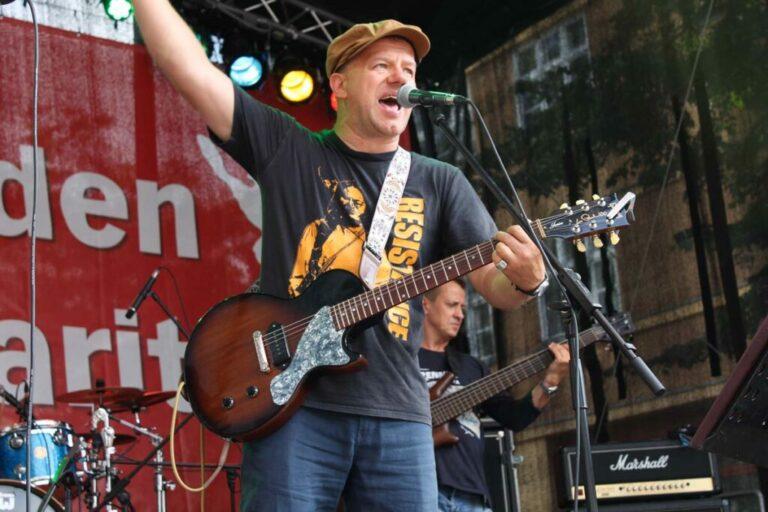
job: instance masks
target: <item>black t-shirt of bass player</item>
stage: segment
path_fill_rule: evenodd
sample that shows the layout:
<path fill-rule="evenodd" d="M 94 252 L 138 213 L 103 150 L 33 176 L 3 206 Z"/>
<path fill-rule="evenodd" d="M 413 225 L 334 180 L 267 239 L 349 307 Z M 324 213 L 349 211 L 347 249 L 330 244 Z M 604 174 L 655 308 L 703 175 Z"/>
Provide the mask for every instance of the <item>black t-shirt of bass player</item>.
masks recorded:
<path fill-rule="evenodd" d="M 333 269 L 342 269 L 357 275 L 363 247 L 383 181 L 394 153 L 372 154 L 358 152 L 347 147 L 332 131 L 310 132 L 284 113 L 259 102 L 235 86 L 235 110 L 230 140 L 218 143 L 258 182 L 261 191 L 263 216 L 260 288 L 263 293 L 288 298 L 300 296 L 319 275 Z M 491 238 L 496 230 L 495 224 L 467 180 L 457 168 L 412 152 L 411 169 L 376 280 L 377 285 L 409 274 L 419 268 Z M 381 322 L 356 337 L 350 347 L 364 354 L 369 364 L 361 371 L 346 374 L 324 375 L 314 383 L 305 401 L 307 406 L 331 411 L 430 423 L 429 403 L 426 386 L 418 370 L 417 353 L 420 345 L 423 314 L 419 297 L 386 311 Z"/>
<path fill-rule="evenodd" d="M 502 393 L 487 400 L 474 410 L 467 411 L 449 423 L 449 430 L 459 438 L 459 443 L 452 445 L 444 445 L 435 449 L 436 466 L 439 485 L 483 496 L 490 503 L 490 494 L 486 482 L 483 463 L 484 439 L 478 414 L 486 414 L 492 417 L 502 425 L 515 431 L 523 430 L 539 416 L 539 410 L 534 407 L 530 393 L 518 401 L 506 393 Z M 419 351 L 420 372 L 430 388 L 450 369 L 455 375 L 453 382 L 449 385 L 444 394 L 452 393 L 489 374 L 488 367 L 472 356 L 448 348 L 452 350 L 450 367 L 447 352 L 439 352 L 423 349 Z"/>

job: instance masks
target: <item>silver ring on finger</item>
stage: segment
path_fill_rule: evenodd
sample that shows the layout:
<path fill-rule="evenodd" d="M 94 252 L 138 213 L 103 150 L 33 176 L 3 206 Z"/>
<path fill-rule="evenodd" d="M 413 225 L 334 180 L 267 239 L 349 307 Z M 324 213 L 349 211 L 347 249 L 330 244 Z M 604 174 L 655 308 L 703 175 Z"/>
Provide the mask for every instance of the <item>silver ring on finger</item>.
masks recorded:
<path fill-rule="evenodd" d="M 500 261 L 495 264 L 496 268 L 500 271 L 502 272 L 506 269 L 508 265 L 506 261 L 502 259 Z"/>

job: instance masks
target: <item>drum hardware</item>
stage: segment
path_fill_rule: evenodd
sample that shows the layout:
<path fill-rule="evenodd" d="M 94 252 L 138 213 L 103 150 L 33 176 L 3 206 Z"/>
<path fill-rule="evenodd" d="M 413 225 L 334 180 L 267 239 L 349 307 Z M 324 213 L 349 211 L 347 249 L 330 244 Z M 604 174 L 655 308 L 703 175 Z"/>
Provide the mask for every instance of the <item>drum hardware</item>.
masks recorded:
<path fill-rule="evenodd" d="M 57 396 L 57 400 L 69 403 L 92 403 L 93 407 L 90 420 L 90 431 L 77 433 L 66 423 L 54 420 L 37 420 L 30 427 L 30 447 L 32 451 L 32 465 L 28 472 L 26 465 L 26 432 L 29 424 L 23 421 L 0 430 L 0 511 L 6 502 L 24 503 L 26 479 L 30 478 L 33 491 L 32 503 L 36 511 L 49 494 L 52 498 L 42 510 L 46 512 L 58 512 L 69 510 L 73 501 L 85 504 L 83 510 L 94 511 L 104 508 L 108 511 L 133 510 L 126 488 L 135 475 L 144 466 L 152 466 L 158 511 L 166 512 L 166 492 L 176 489 L 176 481 L 164 478 L 164 469 L 170 464 L 164 460 L 162 450 L 169 438 L 158 435 L 155 429 L 141 424 L 140 411 L 174 397 L 175 392 L 161 391 L 143 391 L 135 388 L 115 387 L 100 387 L 92 389 L 80 390 Z M 137 441 L 138 434 L 147 437 L 155 448 L 124 478 L 119 478 L 115 457 L 116 446 Z M 127 421 L 113 415 L 122 412 L 132 412 L 136 422 Z M 132 430 L 134 434 L 115 433 L 115 422 Z M 0 397 L 6 400 L 13 395 L 0 388 Z M 189 415 L 176 428 L 177 433 L 194 415 Z M 199 468 L 200 464 L 187 464 L 180 462 L 177 466 Z M 18 490 L 22 493 L 17 496 L 12 493 Z M 16 408 L 20 416 L 23 410 Z M 104 478 L 104 484 L 98 484 Z"/>
<path fill-rule="evenodd" d="M 101 502 L 92 509 L 92 512 L 98 511 L 107 503 L 114 498 L 116 494 L 123 490 L 138 472 L 145 466 L 149 465 L 151 460 L 157 457 L 157 453 L 161 451 L 164 446 L 168 443 L 170 436 L 165 436 L 143 460 L 136 464 L 136 467 L 116 485 L 114 489 L 103 498 Z M 175 428 L 174 433 L 177 434 L 195 415 L 189 414 Z M 158 468 L 162 468 L 165 463 L 154 463 Z"/>
<path fill-rule="evenodd" d="M 165 494 L 167 489 L 174 490 L 176 485 L 172 480 L 165 480 L 163 472 L 163 454 L 161 449 L 155 451 L 155 460 L 154 464 L 155 470 L 155 490 L 157 497 L 157 508 L 158 512 L 166 512 L 166 498 Z M 110 415 L 111 419 L 129 428 L 142 435 L 147 436 L 155 447 L 163 443 L 164 438 L 148 429 L 137 424 L 132 423 Z M 157 392 L 156 397 L 167 393 L 169 392 Z M 155 402 L 156 403 L 168 399 L 164 398 Z M 138 412 L 135 413 L 138 418 Z"/>
<path fill-rule="evenodd" d="M 81 442 L 79 439 L 75 439 L 72 446 L 69 450 L 64 459 L 60 462 L 53 480 L 52 478 L 53 483 L 48 489 L 44 496 L 41 505 L 37 508 L 45 510 L 45 507 L 51 500 L 60 483 L 65 479 L 66 473 L 76 453 L 81 451 Z M 67 496 L 65 503 L 67 507 L 71 499 L 70 490 L 67 488 L 65 492 Z"/>
<path fill-rule="evenodd" d="M 95 444 L 97 448 L 101 447 L 102 441 L 100 432 L 84 432 L 82 433 L 76 433 L 75 436 Z M 118 446 L 136 442 L 136 436 L 130 434 L 114 433 L 113 446 Z"/>

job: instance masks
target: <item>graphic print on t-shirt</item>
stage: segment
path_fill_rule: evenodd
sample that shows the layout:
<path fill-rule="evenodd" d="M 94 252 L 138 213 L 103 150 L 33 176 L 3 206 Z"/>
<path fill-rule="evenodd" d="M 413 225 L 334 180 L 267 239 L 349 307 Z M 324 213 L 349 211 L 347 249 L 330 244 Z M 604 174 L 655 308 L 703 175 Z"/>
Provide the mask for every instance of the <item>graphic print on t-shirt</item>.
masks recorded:
<path fill-rule="evenodd" d="M 474 411 L 470 410 L 453 419 L 458 423 L 464 434 L 474 438 L 480 438 L 481 434 L 481 423 Z M 420 368 L 421 373 L 427 383 L 427 387 L 430 388 L 445 374 L 445 371 L 436 371 Z M 455 376 L 450 385 L 444 392 L 444 396 L 459 391 L 464 387 Z"/>
<path fill-rule="evenodd" d="M 325 177 L 319 168 L 316 175 L 330 195 L 325 207 L 323 217 L 312 221 L 304 228 L 298 247 L 288 287 L 289 296 L 298 297 L 322 273 L 335 269 L 345 270 L 359 277 L 359 267 L 366 238 L 365 219 L 374 212 L 367 204 L 363 194 L 352 180 Z M 417 260 L 424 227 L 424 198 L 404 198 L 400 201 L 393 228 L 392 246 L 382 259 L 375 281 L 376 287 L 412 273 Z M 387 328 L 392 335 L 404 341 L 408 341 L 408 327 L 410 323 L 410 308 L 407 302 L 389 309 L 386 315 Z"/>

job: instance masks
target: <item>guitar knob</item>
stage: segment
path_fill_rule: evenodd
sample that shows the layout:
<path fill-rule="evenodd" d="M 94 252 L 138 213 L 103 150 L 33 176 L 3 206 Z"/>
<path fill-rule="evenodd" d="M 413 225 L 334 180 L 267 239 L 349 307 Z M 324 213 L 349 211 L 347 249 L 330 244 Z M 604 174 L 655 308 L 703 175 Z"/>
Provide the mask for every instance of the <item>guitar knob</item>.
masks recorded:
<path fill-rule="evenodd" d="M 593 236 L 593 244 L 595 248 L 601 248 L 605 245 L 604 244 L 602 240 L 598 234 L 597 234 Z"/>
<path fill-rule="evenodd" d="M 222 401 L 222 405 L 224 409 L 230 409 L 234 406 L 235 400 L 231 397 L 225 397 Z"/>
<path fill-rule="evenodd" d="M 617 231 L 612 231 L 610 234 L 610 240 L 612 245 L 615 245 L 619 243 L 620 239 L 619 235 Z"/>
<path fill-rule="evenodd" d="M 584 243 L 581 239 L 574 240 L 574 244 L 579 252 L 584 253 L 586 252 L 586 247 Z"/>

